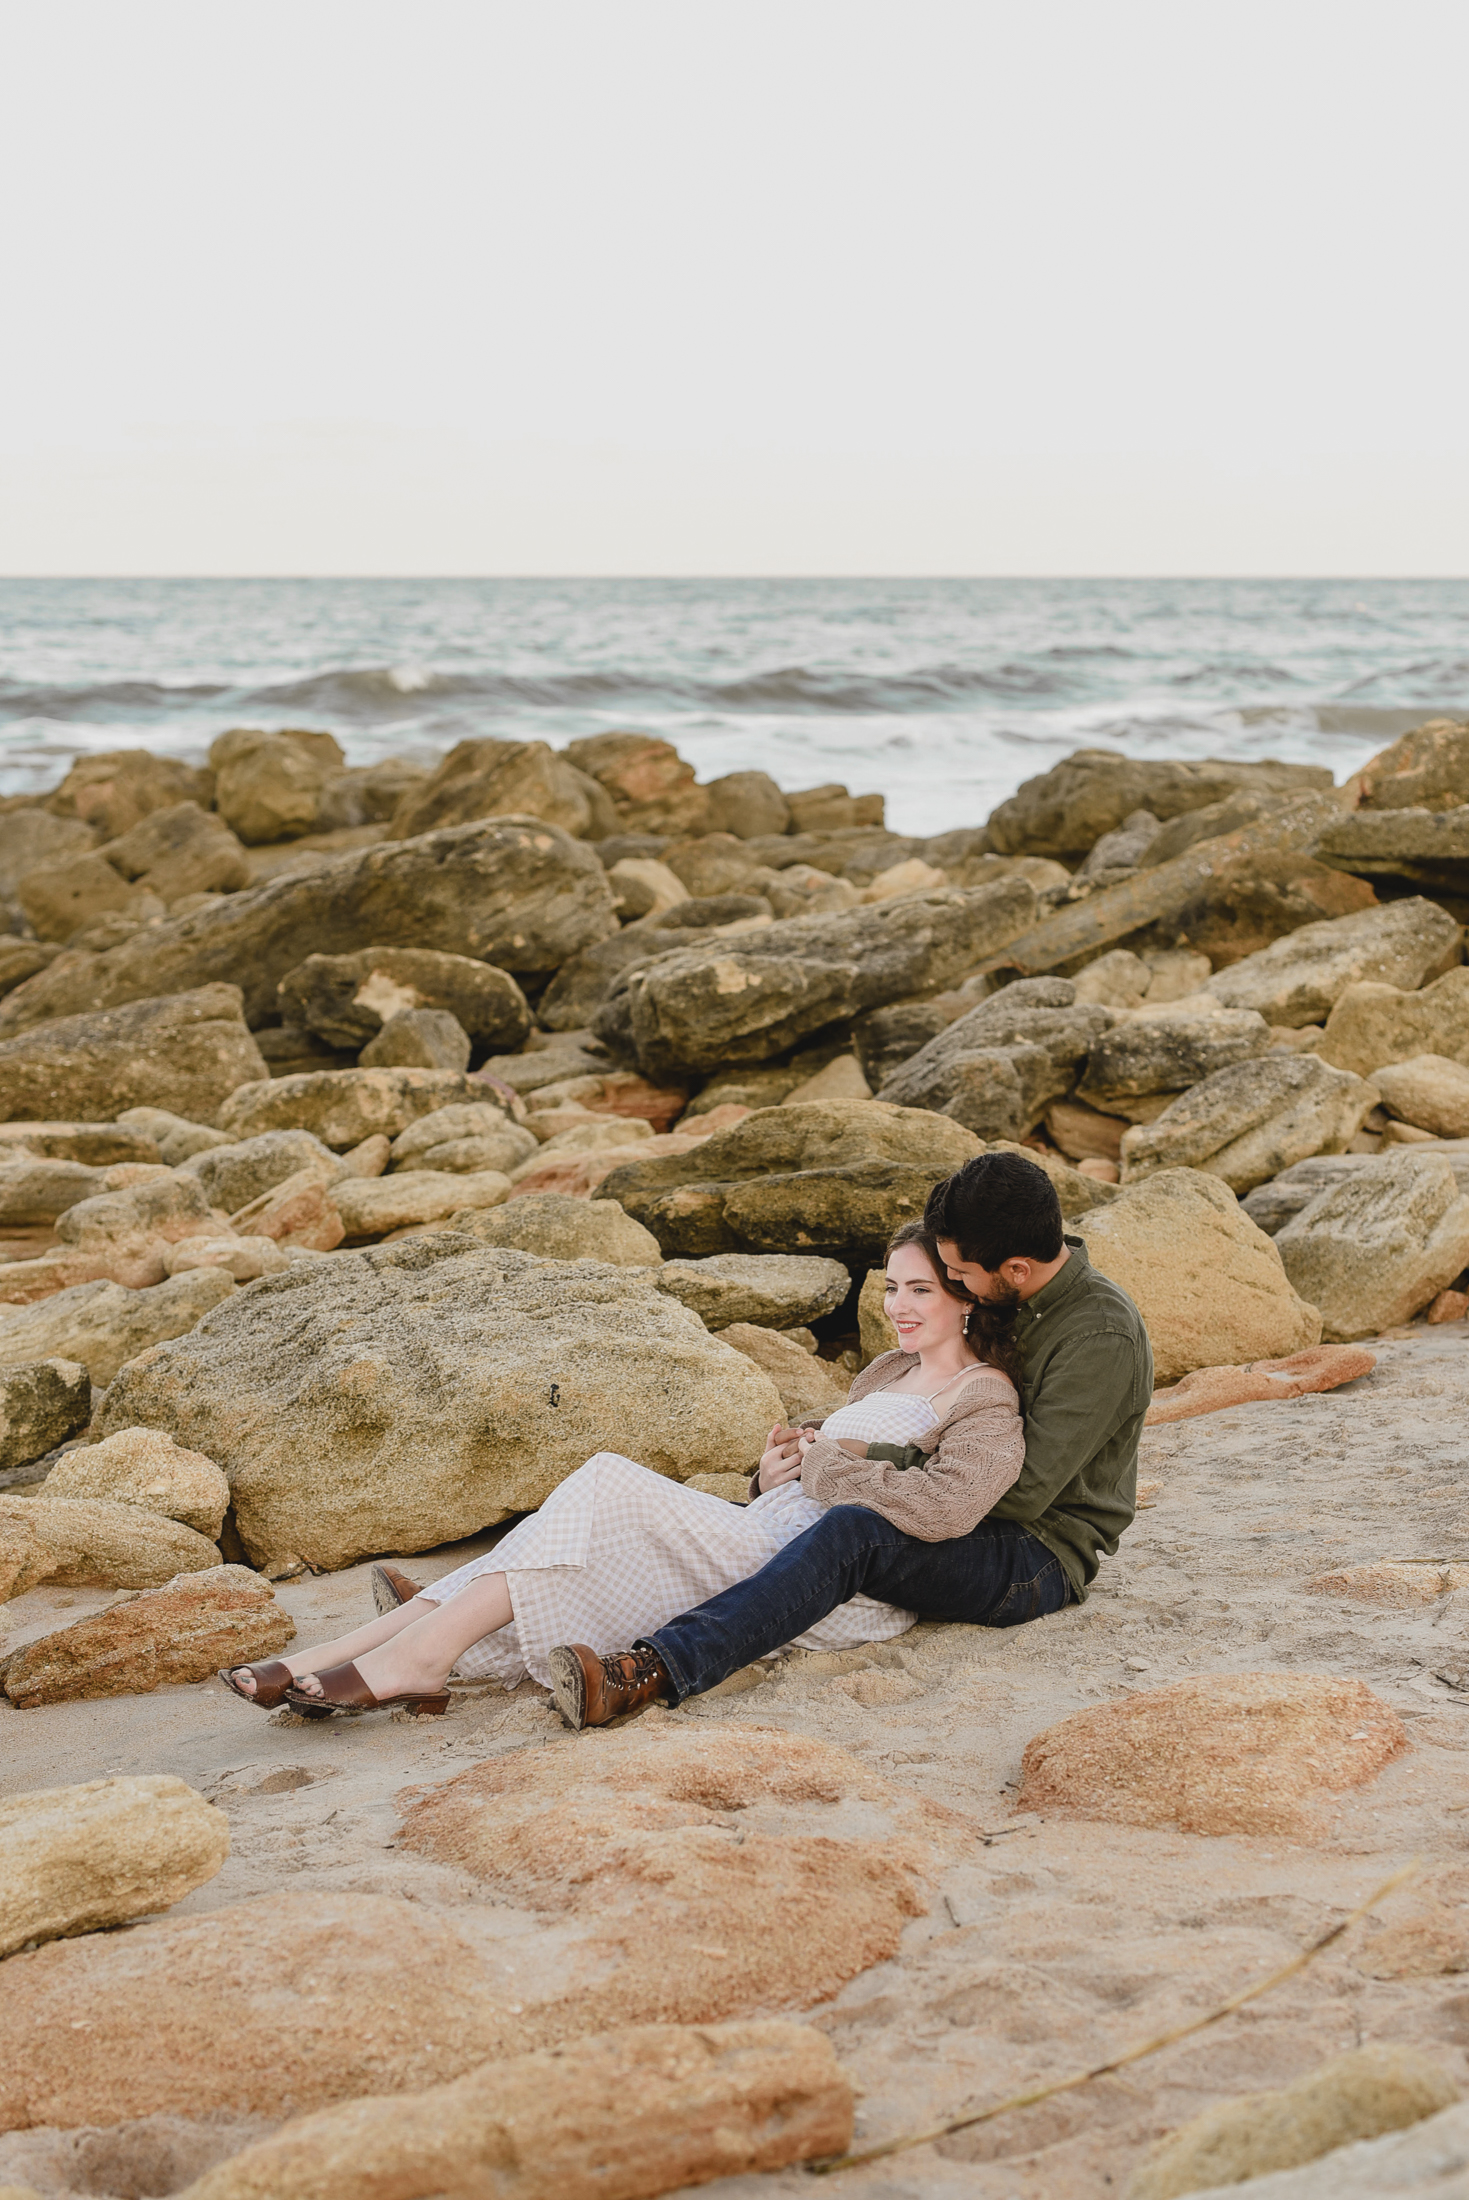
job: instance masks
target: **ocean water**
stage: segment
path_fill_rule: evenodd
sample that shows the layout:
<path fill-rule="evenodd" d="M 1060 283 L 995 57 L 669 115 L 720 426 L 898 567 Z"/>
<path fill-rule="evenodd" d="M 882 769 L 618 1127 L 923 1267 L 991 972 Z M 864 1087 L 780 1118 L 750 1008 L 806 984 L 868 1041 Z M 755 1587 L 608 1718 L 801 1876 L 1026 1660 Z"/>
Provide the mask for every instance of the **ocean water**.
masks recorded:
<path fill-rule="evenodd" d="M 235 724 L 333 730 L 354 764 L 398 754 L 433 759 L 463 737 L 569 739 L 606 730 L 643 729 L 668 737 L 706 779 L 734 769 L 762 767 L 789 789 L 831 781 L 887 795 L 889 823 L 912 834 L 981 822 L 1000 799 L 1079 745 L 1106 745 L 1138 757 L 1269 757 L 1327 764 L 1340 779 L 1406 728 L 1433 714 L 1469 715 L 1469 581 L 1071 580 L 96 580 L 0 580 L 0 793 L 51 787 L 80 752 L 137 745 L 201 762 L 213 737 Z"/>

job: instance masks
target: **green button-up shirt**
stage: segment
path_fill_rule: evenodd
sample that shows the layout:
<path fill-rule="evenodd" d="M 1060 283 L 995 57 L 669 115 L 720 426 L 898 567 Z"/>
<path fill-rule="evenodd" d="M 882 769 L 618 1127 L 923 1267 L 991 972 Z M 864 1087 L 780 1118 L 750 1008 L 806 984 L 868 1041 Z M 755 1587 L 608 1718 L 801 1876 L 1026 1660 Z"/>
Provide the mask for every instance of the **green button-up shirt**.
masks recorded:
<path fill-rule="evenodd" d="M 1018 1310 L 1016 1332 L 1023 1359 L 1021 1405 L 1025 1420 L 1025 1458 L 1019 1477 L 987 1517 L 1019 1521 L 1060 1559 L 1079 1601 L 1085 1597 L 1102 1555 L 1112 1556 L 1135 1514 L 1137 1458 L 1141 1427 L 1152 1396 L 1153 1364 L 1149 1340 L 1137 1307 L 1118 1286 L 1092 1268 L 1081 1238 L 1066 1236 L 1070 1258 L 1056 1276 Z"/>

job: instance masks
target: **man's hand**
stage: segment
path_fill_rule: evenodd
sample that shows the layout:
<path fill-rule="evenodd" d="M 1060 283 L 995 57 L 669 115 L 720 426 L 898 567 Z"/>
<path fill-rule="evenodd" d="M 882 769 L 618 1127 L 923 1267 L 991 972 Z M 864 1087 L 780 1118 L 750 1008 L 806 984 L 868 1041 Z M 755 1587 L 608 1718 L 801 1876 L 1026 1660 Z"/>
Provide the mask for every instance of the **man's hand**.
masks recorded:
<path fill-rule="evenodd" d="M 778 1423 L 770 1432 L 766 1449 L 759 1463 L 759 1488 L 762 1493 L 799 1479 L 805 1446 L 803 1437 L 809 1440 L 811 1432 Z"/>

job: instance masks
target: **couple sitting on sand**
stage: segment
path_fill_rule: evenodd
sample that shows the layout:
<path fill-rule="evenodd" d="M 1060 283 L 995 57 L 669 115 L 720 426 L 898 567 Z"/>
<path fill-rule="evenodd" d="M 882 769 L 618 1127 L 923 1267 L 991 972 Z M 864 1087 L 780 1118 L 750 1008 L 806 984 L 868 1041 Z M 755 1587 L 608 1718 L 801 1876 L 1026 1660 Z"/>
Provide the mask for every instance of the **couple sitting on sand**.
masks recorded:
<path fill-rule="evenodd" d="M 595 1454 L 485 1556 L 424 1588 L 390 1565 L 373 1568 L 379 1619 L 317 1649 L 222 1674 L 247 1701 L 321 1716 L 397 1703 L 424 1714 L 445 1710 L 450 1671 L 547 1684 L 571 1728 L 600 1724 L 660 1697 L 676 1703 L 789 1644 L 826 1650 L 892 1638 L 922 1618 L 1004 1627 L 1035 1619 L 1079 1599 L 1133 1517 L 1139 1432 L 1152 1394 L 1152 1354 L 1138 1310 L 1121 1290 L 1090 1267 L 1082 1241 L 1064 1236 L 1057 1194 L 1043 1170 L 1017 1154 L 981 1154 L 932 1192 L 923 1222 L 904 1226 L 889 1247 L 885 1304 L 902 1342 L 855 1377 L 848 1402 L 817 1426 L 773 1428 L 746 1508 L 683 1486 L 610 1451 Z"/>

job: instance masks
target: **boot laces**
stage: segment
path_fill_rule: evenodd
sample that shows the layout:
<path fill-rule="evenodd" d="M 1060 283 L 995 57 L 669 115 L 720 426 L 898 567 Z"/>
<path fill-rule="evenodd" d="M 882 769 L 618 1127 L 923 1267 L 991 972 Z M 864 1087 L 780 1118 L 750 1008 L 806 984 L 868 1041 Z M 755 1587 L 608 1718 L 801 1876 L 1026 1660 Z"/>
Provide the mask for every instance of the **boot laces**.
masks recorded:
<path fill-rule="evenodd" d="M 606 1680 L 610 1686 L 620 1689 L 636 1688 L 658 1677 L 660 1665 L 656 1652 L 646 1647 L 638 1647 L 627 1653 L 601 1656 L 601 1662 Z M 632 1668 L 630 1675 L 626 1668 L 630 1661 Z"/>

